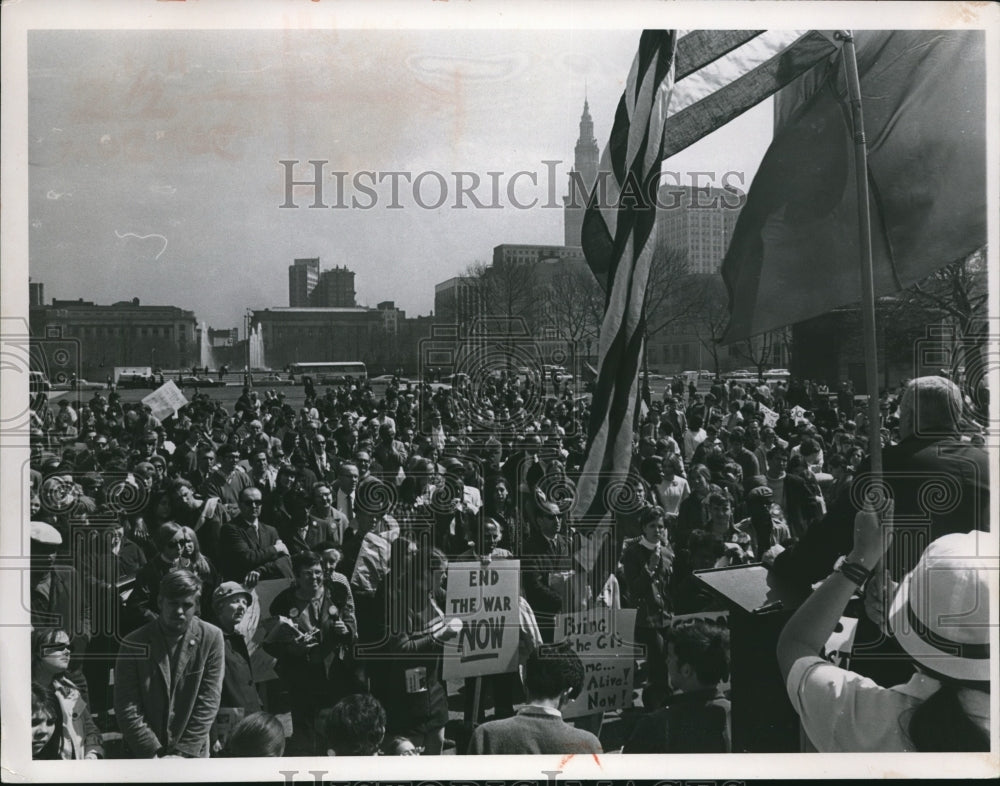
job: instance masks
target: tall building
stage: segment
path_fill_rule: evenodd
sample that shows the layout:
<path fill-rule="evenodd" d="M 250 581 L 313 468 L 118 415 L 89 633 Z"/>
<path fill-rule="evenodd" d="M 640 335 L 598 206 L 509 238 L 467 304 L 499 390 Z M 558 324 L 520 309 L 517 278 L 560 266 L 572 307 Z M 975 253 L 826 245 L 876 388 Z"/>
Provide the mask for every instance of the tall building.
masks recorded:
<path fill-rule="evenodd" d="M 289 307 L 306 307 L 310 305 L 311 296 L 319 281 L 320 277 L 319 258 L 294 259 L 294 264 L 288 267 L 289 285 Z"/>
<path fill-rule="evenodd" d="M 335 308 L 352 308 L 356 306 L 355 295 L 355 273 L 346 267 L 338 266 L 321 272 L 317 283 L 310 296 L 309 305 L 314 307 Z"/>
<path fill-rule="evenodd" d="M 569 175 L 568 192 L 564 199 L 564 242 L 566 246 L 577 247 L 581 246 L 581 232 L 587 197 L 596 180 L 599 161 L 599 149 L 594 133 L 594 127 L 586 98 L 579 125 L 579 134 L 574 153 L 574 166 Z"/>
<path fill-rule="evenodd" d="M 657 263 L 663 265 L 661 276 L 652 278 L 666 281 L 663 285 L 672 287 L 672 297 L 658 303 L 660 310 L 648 314 L 650 326 L 667 323 L 666 327 L 650 337 L 647 348 L 648 365 L 652 370 L 664 373 L 703 369 L 715 372 L 714 363 L 717 354 L 721 372 L 740 366 L 747 366 L 748 362 L 731 348 L 717 346 L 707 334 L 718 329 L 720 303 L 713 303 L 711 308 L 702 305 L 692 310 L 688 299 L 702 297 L 705 287 L 712 284 L 719 298 L 725 298 L 725 291 L 719 279 L 720 267 L 745 200 L 745 194 L 726 189 L 668 184 L 663 183 L 658 194 L 657 219 Z M 669 281 L 677 270 L 687 270 L 684 286 L 671 286 Z M 670 313 L 691 312 L 687 319 L 670 321 Z"/>
<path fill-rule="evenodd" d="M 55 369 L 66 365 L 63 360 L 69 356 L 76 367 L 67 372 L 95 381 L 102 381 L 111 374 L 115 366 L 148 366 L 169 369 L 185 368 L 200 362 L 196 323 L 194 312 L 174 306 L 142 305 L 138 298 L 109 305 L 99 305 L 90 301 L 53 299 L 51 305 L 29 307 L 29 319 L 33 343 L 37 349 L 38 363 L 56 381 Z"/>
<path fill-rule="evenodd" d="M 683 253 L 687 255 L 689 273 L 709 275 L 718 273 L 745 199 L 744 194 L 714 187 L 696 188 L 688 186 L 663 184 L 660 189 L 657 222 L 657 243 L 659 253 Z"/>
<path fill-rule="evenodd" d="M 446 280 L 435 285 L 434 317 L 436 322 L 460 324 L 467 323 L 481 312 L 477 280 L 473 278 L 464 276 L 458 276 Z"/>
<path fill-rule="evenodd" d="M 44 284 L 41 282 L 33 282 L 29 280 L 29 307 L 40 306 L 44 305 Z"/>

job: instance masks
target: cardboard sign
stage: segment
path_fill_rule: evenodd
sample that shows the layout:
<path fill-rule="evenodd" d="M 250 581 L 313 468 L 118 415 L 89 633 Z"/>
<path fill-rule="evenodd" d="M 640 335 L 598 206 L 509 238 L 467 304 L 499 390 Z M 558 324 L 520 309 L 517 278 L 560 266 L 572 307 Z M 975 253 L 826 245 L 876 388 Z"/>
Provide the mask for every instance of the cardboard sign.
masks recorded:
<path fill-rule="evenodd" d="M 151 408 L 153 417 L 159 421 L 173 415 L 182 407 L 189 403 L 187 399 L 173 381 L 169 380 L 154 391 L 142 399 L 141 403 Z"/>
<path fill-rule="evenodd" d="M 632 707 L 637 650 L 632 642 L 636 613 L 636 609 L 618 609 L 596 608 L 589 611 L 557 616 L 554 642 L 569 641 L 584 663 L 584 684 L 580 695 L 562 708 L 562 716 L 567 719 Z"/>
<path fill-rule="evenodd" d="M 447 590 L 444 614 L 445 619 L 458 618 L 463 624 L 459 637 L 451 640 L 444 653 L 443 676 L 447 680 L 516 671 L 520 628 L 519 588 L 520 561 L 503 559 L 485 565 L 477 561 L 448 563 Z"/>
<path fill-rule="evenodd" d="M 777 423 L 780 415 L 775 411 L 760 403 L 759 410 L 763 415 L 765 427 L 774 427 Z"/>
<path fill-rule="evenodd" d="M 251 592 L 252 602 L 237 628 L 243 635 L 247 643 L 248 651 L 255 680 L 260 683 L 278 678 L 274 669 L 275 659 L 260 646 L 269 629 L 268 623 L 270 619 L 269 608 L 275 597 L 282 591 L 291 585 L 291 581 L 287 579 L 260 580 Z"/>

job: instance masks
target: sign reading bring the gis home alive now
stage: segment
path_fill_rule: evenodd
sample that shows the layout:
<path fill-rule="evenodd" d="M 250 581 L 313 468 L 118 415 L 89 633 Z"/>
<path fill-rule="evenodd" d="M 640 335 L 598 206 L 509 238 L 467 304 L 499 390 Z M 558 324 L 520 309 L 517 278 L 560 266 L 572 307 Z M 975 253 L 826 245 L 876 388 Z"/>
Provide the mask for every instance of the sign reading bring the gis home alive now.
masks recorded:
<path fill-rule="evenodd" d="M 633 689 L 638 649 L 632 642 L 636 613 L 636 609 L 617 609 L 597 608 L 589 611 L 557 616 L 555 643 L 568 640 L 582 660 L 584 667 L 584 684 L 580 695 L 562 708 L 562 716 L 567 719 L 630 707 L 633 702 Z"/>
<path fill-rule="evenodd" d="M 520 628 L 519 605 L 519 587 L 520 563 L 516 560 L 500 560 L 485 565 L 477 561 L 449 563 L 447 571 L 447 589 L 444 613 L 446 619 L 457 618 L 463 622 L 460 635 L 446 646 L 443 667 L 443 677 L 447 680 L 511 672 L 516 670 Z"/>

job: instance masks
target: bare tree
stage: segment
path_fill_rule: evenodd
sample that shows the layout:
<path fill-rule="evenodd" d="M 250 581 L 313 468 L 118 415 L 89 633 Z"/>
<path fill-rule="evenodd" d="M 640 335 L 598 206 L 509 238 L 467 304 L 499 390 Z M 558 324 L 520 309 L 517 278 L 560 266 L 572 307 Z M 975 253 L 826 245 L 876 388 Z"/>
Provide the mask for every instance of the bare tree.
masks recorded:
<path fill-rule="evenodd" d="M 731 351 L 733 355 L 751 364 L 755 369 L 759 379 L 762 379 L 765 371 L 775 365 L 777 358 L 777 349 L 788 342 L 788 328 L 780 328 L 780 329 L 748 338 L 733 347 Z"/>
<path fill-rule="evenodd" d="M 587 340 L 594 341 L 598 338 L 603 318 L 605 297 L 601 287 L 588 268 L 573 265 L 556 274 L 541 293 L 543 322 L 554 328 L 560 335 L 577 346 Z"/>
<path fill-rule="evenodd" d="M 491 265 L 476 263 L 469 267 L 466 275 L 476 280 L 478 294 L 483 315 L 502 317 L 509 319 L 518 317 L 524 319 L 529 329 L 534 329 L 538 322 L 538 315 L 540 311 L 539 278 L 536 264 L 530 261 L 512 260 L 504 260 L 501 264 Z"/>
<path fill-rule="evenodd" d="M 728 298 L 727 291 L 721 278 L 718 274 L 698 276 L 698 288 L 694 297 L 695 302 L 690 322 L 693 331 L 704 348 L 712 355 L 714 372 L 717 376 L 720 372 L 719 354 L 720 342 L 726 330 L 729 321 Z"/>
<path fill-rule="evenodd" d="M 665 330 L 688 323 L 699 309 L 703 298 L 704 282 L 701 276 L 691 274 L 687 249 L 674 246 L 660 245 L 657 249 L 651 264 L 645 299 L 646 335 L 648 340 Z"/>
<path fill-rule="evenodd" d="M 880 315 L 889 332 L 898 333 L 901 327 L 904 334 L 900 341 L 912 341 L 913 330 L 944 318 L 950 319 L 956 330 L 955 343 L 956 352 L 950 357 L 952 377 L 958 379 L 957 371 L 961 367 L 981 366 L 987 349 L 988 335 L 986 322 L 988 299 L 988 278 L 985 246 L 965 258 L 940 269 L 915 285 L 879 302 Z"/>

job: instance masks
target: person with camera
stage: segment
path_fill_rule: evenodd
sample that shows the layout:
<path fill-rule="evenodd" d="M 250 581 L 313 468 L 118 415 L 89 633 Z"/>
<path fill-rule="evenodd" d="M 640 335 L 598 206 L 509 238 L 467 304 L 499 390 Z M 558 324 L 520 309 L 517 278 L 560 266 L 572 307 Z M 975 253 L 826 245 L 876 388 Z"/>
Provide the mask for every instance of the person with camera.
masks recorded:
<path fill-rule="evenodd" d="M 313 552 L 301 552 L 292 558 L 294 584 L 276 596 L 269 609 L 270 615 L 274 622 L 263 644 L 265 650 L 277 659 L 276 670 L 291 699 L 292 707 L 293 736 L 289 743 L 289 753 L 308 755 L 314 753 L 316 739 L 315 718 L 320 708 L 329 706 L 344 695 L 348 686 L 341 665 L 345 651 L 353 643 L 354 633 L 342 618 L 340 604 L 334 596 L 333 587 L 326 583 L 321 558 Z"/>

